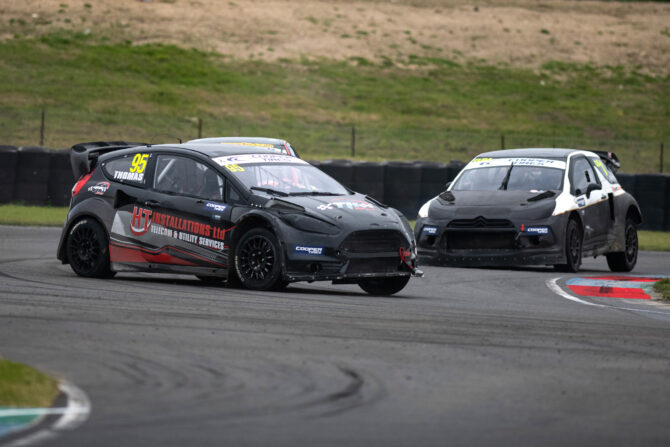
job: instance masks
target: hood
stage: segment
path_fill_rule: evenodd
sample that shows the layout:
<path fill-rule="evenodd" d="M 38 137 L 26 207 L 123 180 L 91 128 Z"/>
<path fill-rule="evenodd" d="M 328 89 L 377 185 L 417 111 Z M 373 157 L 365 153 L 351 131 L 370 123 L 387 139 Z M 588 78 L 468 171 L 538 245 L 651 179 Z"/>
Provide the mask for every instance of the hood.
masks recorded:
<path fill-rule="evenodd" d="M 555 198 L 559 196 L 553 192 L 527 191 L 510 190 L 512 191 L 450 191 L 454 200 L 444 200 L 444 198 L 452 199 L 446 195 L 442 198 L 438 197 L 432 201 L 429 212 L 431 217 L 438 218 L 454 218 L 457 214 L 460 219 L 481 216 L 495 216 L 501 218 L 523 217 L 527 216 L 542 217 L 548 217 L 552 212 L 555 206 Z"/>

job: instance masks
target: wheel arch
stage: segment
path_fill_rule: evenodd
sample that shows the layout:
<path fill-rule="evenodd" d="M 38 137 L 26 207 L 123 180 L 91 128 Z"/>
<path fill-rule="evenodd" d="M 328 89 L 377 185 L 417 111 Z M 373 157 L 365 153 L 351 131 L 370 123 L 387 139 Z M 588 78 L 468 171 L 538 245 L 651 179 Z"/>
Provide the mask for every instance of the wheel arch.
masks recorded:
<path fill-rule="evenodd" d="M 642 216 L 640 211 L 639 208 L 633 205 L 630 205 L 626 213 L 626 220 L 631 219 L 638 227 L 642 222 Z"/>
<path fill-rule="evenodd" d="M 67 254 L 67 241 L 71 230 L 74 225 L 78 222 L 85 218 L 90 218 L 96 221 L 102 228 L 107 238 L 108 244 L 110 237 L 109 232 L 106 226 L 99 217 L 95 215 L 90 212 L 83 212 L 75 216 L 68 221 L 63 233 L 62 241 L 59 247 L 58 255 L 58 259 L 62 261 L 63 264 L 69 264 L 69 260 Z"/>
<path fill-rule="evenodd" d="M 229 248 L 228 275 L 229 278 L 236 278 L 235 264 L 234 260 L 237 243 L 244 234 L 251 229 L 261 227 L 270 231 L 278 240 L 280 248 L 280 266 L 283 274 L 285 270 L 284 261 L 285 258 L 280 236 L 275 226 L 272 222 L 269 216 L 254 213 L 243 216 L 236 224 L 231 236 Z"/>

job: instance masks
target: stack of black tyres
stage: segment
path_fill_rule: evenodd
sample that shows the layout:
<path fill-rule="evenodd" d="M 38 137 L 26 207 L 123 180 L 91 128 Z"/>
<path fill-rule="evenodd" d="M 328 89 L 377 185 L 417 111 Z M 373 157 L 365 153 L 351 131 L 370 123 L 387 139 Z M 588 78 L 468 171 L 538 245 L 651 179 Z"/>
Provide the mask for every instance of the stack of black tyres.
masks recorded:
<path fill-rule="evenodd" d="M 4 145 L 0 145 L 0 203 L 9 203 L 13 200 L 14 192 L 14 185 L 16 177 L 16 170 L 18 157 L 17 148 L 14 146 Z"/>
<path fill-rule="evenodd" d="M 320 163 L 318 167 L 323 171 L 344 185 L 353 189 L 353 162 L 349 160 L 339 159 L 335 159 L 331 160 L 327 160 Z"/>
<path fill-rule="evenodd" d="M 355 191 L 365 194 L 383 203 L 385 202 L 384 189 L 384 180 L 385 164 L 377 162 L 361 162 L 353 164 L 353 184 L 351 188 Z"/>
<path fill-rule="evenodd" d="M 670 175 L 665 175 L 666 179 L 665 196 L 664 210 L 665 208 L 664 225 L 664 231 L 670 231 Z"/>
<path fill-rule="evenodd" d="M 640 206 L 643 217 L 643 222 L 641 229 L 648 230 L 663 231 L 666 212 L 664 206 L 666 203 L 666 190 L 667 176 L 662 174 L 638 174 L 635 180 L 635 196 Z"/>
<path fill-rule="evenodd" d="M 421 168 L 417 164 L 410 162 L 390 162 L 386 164 L 384 179 L 384 195 L 385 203 L 397 209 L 410 219 L 416 218 L 417 212 L 421 205 Z"/>
<path fill-rule="evenodd" d="M 48 183 L 48 201 L 53 206 L 68 206 L 71 195 L 71 190 L 75 181 L 70 161 L 70 155 L 69 150 L 58 150 L 49 153 L 50 163 L 50 173 Z"/>
<path fill-rule="evenodd" d="M 436 162 L 417 162 L 416 164 L 421 168 L 421 178 L 420 203 L 422 204 L 446 190 L 446 183 L 449 182 L 447 164 Z"/>
<path fill-rule="evenodd" d="M 636 197 L 635 188 L 635 181 L 638 174 L 634 174 L 616 173 L 616 177 L 620 185 L 623 189 L 634 197 Z"/>
<path fill-rule="evenodd" d="M 48 197 L 48 188 L 50 165 L 50 158 L 48 155 L 48 150 L 42 147 L 32 146 L 18 147 L 17 156 L 17 163 L 14 194 L 12 200 L 30 205 L 43 205 L 47 203 Z"/>

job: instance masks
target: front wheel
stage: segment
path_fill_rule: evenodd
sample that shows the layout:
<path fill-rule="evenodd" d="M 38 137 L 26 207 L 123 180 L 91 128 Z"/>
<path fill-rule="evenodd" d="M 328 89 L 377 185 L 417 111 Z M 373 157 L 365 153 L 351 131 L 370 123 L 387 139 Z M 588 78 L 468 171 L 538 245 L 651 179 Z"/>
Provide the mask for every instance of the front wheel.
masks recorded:
<path fill-rule="evenodd" d="M 66 245 L 67 254 L 69 262 L 73 270 L 77 275 L 85 277 L 94 277 L 107 278 L 112 277 L 115 273 L 110 270 L 108 238 L 106 232 L 98 222 L 91 218 L 84 218 L 75 223 L 69 232 Z"/>
<path fill-rule="evenodd" d="M 367 279 L 359 281 L 358 284 L 364 291 L 371 295 L 386 296 L 394 294 L 402 290 L 407 284 L 409 282 L 410 276 L 396 276 L 398 277 L 379 278 Z"/>
<path fill-rule="evenodd" d="M 577 273 L 580 268 L 582 260 L 582 233 L 576 220 L 570 219 L 566 228 L 565 239 L 565 245 L 566 263 L 555 265 L 555 268 L 560 271 Z"/>
<path fill-rule="evenodd" d="M 626 221 L 625 234 L 625 247 L 623 252 L 610 253 L 606 255 L 608 265 L 611 271 L 616 272 L 630 272 L 636 265 L 638 254 L 638 242 L 637 229 L 635 223 L 629 219 Z"/>
<path fill-rule="evenodd" d="M 281 283 L 281 268 L 280 263 L 281 255 L 278 241 L 272 232 L 264 228 L 254 228 L 245 233 L 236 245 L 234 262 L 238 277 L 244 287 L 255 290 L 268 290 L 273 289 Z"/>

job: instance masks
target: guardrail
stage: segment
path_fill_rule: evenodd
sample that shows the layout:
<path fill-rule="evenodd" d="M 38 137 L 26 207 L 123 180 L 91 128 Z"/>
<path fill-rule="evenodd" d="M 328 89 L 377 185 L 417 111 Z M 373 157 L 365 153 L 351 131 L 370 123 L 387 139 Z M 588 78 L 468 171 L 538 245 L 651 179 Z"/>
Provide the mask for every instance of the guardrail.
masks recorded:
<path fill-rule="evenodd" d="M 435 162 L 414 161 L 396 162 L 355 162 L 344 159 L 310 162 L 351 189 L 371 196 L 398 209 L 411 219 L 415 218 L 418 210 L 423 203 L 443 191 L 447 182 L 453 180 L 465 163 L 454 160 L 447 164 Z M 69 150 L 53 150 L 41 147 L 28 147 L 0 146 L 0 203 L 20 202 L 32 205 L 68 206 L 71 189 L 75 181 L 70 165 Z M 647 230 L 670 231 L 670 174 L 631 174 L 619 173 L 617 177 L 624 189 L 636 197 L 643 213 L 644 223 L 642 228 Z"/>

